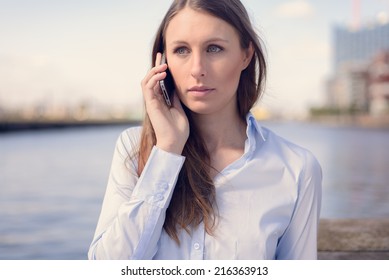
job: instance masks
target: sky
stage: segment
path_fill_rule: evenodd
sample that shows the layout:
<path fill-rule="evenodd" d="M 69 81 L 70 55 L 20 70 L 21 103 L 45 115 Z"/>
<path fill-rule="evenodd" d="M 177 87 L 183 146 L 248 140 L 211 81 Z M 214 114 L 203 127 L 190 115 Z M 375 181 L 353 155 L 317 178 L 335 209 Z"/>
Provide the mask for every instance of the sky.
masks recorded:
<path fill-rule="evenodd" d="M 71 104 L 85 101 L 108 106 L 128 106 L 129 110 L 141 111 L 143 107 L 140 83 L 150 67 L 151 46 L 157 28 L 171 2 L 167 0 L 149 0 L 135 1 L 115 0 L 111 1 L 93 0 L 0 0 L 0 106 L 18 107 L 44 102 Z M 325 100 L 324 82 L 332 74 L 332 29 L 335 24 L 348 25 L 355 23 L 352 0 L 242 0 L 248 11 L 252 21 L 265 44 L 269 73 L 264 97 L 259 103 L 266 109 L 288 114 L 304 114 L 309 106 L 320 106 Z M 389 0 L 359 0 L 360 4 L 359 18 L 361 23 L 372 21 L 379 15 L 381 19 L 389 14 Z"/>

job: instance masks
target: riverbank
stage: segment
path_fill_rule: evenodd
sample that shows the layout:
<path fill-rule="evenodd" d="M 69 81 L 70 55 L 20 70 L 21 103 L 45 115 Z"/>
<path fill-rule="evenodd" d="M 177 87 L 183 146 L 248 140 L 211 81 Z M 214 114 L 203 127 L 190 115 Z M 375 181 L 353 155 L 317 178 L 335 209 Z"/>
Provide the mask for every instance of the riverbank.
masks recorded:
<path fill-rule="evenodd" d="M 389 260 L 389 219 L 322 219 L 320 222 L 318 238 L 318 258 L 324 260 Z"/>
<path fill-rule="evenodd" d="M 6 121 L 0 122 L 0 133 L 4 133 L 20 131 L 29 130 L 35 130 L 59 128 L 64 128 L 87 127 L 97 126 L 118 125 L 125 125 L 132 126 L 141 124 L 141 121 L 136 120 L 120 119 L 112 120 L 85 120 L 81 121 L 69 120 L 55 120 L 53 121 L 49 120 L 19 121 Z"/>
<path fill-rule="evenodd" d="M 112 119 L 89 119 L 79 120 L 71 118 L 63 119 L 48 119 L 44 118 L 31 120 L 20 118 L 7 118 L 5 119 L 0 119 L 0 133 L 27 130 L 34 130 L 56 128 L 64 128 L 94 126 L 119 125 L 137 125 L 141 124 L 141 120 L 133 120 L 124 118 Z M 331 115 L 315 115 L 302 119 L 295 119 L 298 121 L 302 122 L 323 124 L 329 126 L 337 126 L 358 127 L 367 128 L 389 130 L 389 115 L 375 116 L 358 114 L 354 115 L 340 114 L 338 115 L 335 114 Z M 278 119 L 266 118 L 265 121 L 269 120 L 270 121 L 274 120 L 282 122 L 290 120 L 284 119 Z"/>
<path fill-rule="evenodd" d="M 312 116 L 308 118 L 308 122 L 313 122 L 320 123 L 332 126 L 351 126 L 369 128 L 382 129 L 389 130 L 389 115 L 376 116 L 366 115 L 321 115 L 317 116 Z"/>

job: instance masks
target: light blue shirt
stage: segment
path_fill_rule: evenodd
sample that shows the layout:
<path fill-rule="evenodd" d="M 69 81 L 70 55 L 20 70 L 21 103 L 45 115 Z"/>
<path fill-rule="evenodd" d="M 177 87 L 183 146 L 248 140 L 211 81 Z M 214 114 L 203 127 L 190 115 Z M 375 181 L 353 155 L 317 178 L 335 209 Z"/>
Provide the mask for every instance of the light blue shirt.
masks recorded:
<path fill-rule="evenodd" d="M 179 231 L 180 246 L 170 238 L 163 228 L 166 212 L 180 171 L 185 160 L 184 156 L 168 153 L 154 146 L 140 178 L 136 174 L 137 166 L 136 152 L 139 144 L 141 127 L 128 128 L 120 135 L 115 148 L 108 184 L 94 238 L 90 247 L 88 255 L 90 259 L 274 259 L 317 259 L 317 231 L 320 211 L 322 174 L 320 165 L 310 152 L 278 136 L 269 130 L 259 125 L 252 115 L 248 113 L 247 122 L 247 135 L 244 154 L 237 160 L 228 166 L 214 179 L 218 211 L 217 226 L 213 235 L 209 235 L 205 232 L 203 224 L 191 229 L 190 235 L 184 230 Z"/>

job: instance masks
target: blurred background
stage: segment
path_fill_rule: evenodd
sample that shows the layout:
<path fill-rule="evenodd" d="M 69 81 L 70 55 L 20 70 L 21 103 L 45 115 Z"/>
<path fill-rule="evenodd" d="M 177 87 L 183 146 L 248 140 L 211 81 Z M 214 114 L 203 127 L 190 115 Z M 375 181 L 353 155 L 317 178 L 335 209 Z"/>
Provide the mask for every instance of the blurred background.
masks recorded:
<path fill-rule="evenodd" d="M 150 66 L 151 45 L 157 28 L 171 1 L 90 1 L 0 0 L 0 259 L 85 259 L 96 225 L 105 189 L 115 142 L 121 131 L 130 126 L 138 124 L 143 115 L 143 108 L 140 83 Z M 293 0 L 260 1 L 243 0 L 254 24 L 266 47 L 269 69 L 269 73 L 265 95 L 252 111 L 263 124 L 283 136 L 311 150 L 321 163 L 324 172 L 322 218 L 389 218 L 389 0 L 345 0 L 341 1 Z"/>

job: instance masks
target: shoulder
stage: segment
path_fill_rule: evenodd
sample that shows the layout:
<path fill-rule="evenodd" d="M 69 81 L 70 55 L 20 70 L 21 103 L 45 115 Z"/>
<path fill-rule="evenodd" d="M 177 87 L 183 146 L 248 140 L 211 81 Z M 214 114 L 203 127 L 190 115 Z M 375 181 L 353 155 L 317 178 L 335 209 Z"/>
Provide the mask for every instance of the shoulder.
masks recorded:
<path fill-rule="evenodd" d="M 140 141 L 141 131 L 142 133 L 142 127 L 140 126 L 136 126 L 128 128 L 121 132 L 119 139 L 122 139 L 123 141 L 138 142 Z"/>
<path fill-rule="evenodd" d="M 277 157 L 281 160 L 288 166 L 296 171 L 299 170 L 299 173 L 308 173 L 312 172 L 321 174 L 321 167 L 317 159 L 311 151 L 306 148 L 299 145 L 281 136 L 269 129 L 265 127 L 261 127 L 261 132 L 265 140 L 263 143 L 267 150 L 271 152 L 272 156 Z"/>
<path fill-rule="evenodd" d="M 265 139 L 263 146 L 267 159 L 283 170 L 284 175 L 288 174 L 296 184 L 297 189 L 296 190 L 298 195 L 304 193 L 308 192 L 319 200 L 321 194 L 322 174 L 322 169 L 317 159 L 311 151 L 284 138 L 267 128 L 262 128 L 262 134 Z"/>
<path fill-rule="evenodd" d="M 132 127 L 128 128 L 121 132 L 116 142 L 116 148 L 119 153 L 126 156 L 130 155 L 134 155 L 139 148 L 140 139 L 141 137 L 142 127 L 140 126 L 134 126 L 136 127 Z"/>

